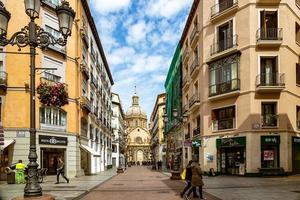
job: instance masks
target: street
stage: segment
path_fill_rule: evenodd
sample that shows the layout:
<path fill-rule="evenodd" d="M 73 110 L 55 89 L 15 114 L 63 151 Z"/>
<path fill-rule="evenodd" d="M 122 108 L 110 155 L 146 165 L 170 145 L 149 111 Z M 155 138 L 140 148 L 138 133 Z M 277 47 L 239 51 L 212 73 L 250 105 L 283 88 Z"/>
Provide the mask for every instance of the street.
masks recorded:
<path fill-rule="evenodd" d="M 86 196 L 81 199 L 86 200 L 126 200 L 155 200 L 159 199 L 166 200 L 178 200 L 182 199 L 179 195 L 180 191 L 183 189 L 184 185 L 182 181 L 178 181 L 170 180 L 169 176 L 165 175 L 160 172 L 152 171 L 149 168 L 140 166 L 135 166 L 130 168 L 123 174 L 119 174 L 103 184 L 89 192 Z M 204 196 L 209 200 L 218 200 L 218 199 L 204 192 Z"/>

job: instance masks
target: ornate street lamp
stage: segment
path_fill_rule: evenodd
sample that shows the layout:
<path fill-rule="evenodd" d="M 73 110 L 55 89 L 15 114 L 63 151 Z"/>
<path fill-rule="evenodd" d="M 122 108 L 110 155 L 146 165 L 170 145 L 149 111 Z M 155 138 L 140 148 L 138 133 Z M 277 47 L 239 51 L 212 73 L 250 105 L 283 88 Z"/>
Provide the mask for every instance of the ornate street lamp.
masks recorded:
<path fill-rule="evenodd" d="M 8 22 L 10 18 L 10 13 L 5 9 L 4 5 L 0 0 L 0 46 L 5 46 L 9 44 L 13 46 L 16 45 L 21 49 L 23 47 L 30 46 L 30 143 L 28 171 L 28 178 L 27 183 L 24 189 L 24 196 L 27 197 L 42 196 L 42 189 L 38 182 L 38 177 L 37 170 L 38 166 L 37 162 L 36 143 L 36 135 L 35 96 L 35 70 L 36 72 L 35 64 L 36 48 L 38 47 L 43 49 L 51 45 L 56 45 L 65 46 L 67 43 L 67 37 L 71 35 L 72 26 L 75 16 L 75 12 L 69 5 L 69 3 L 63 0 L 60 6 L 57 6 L 56 11 L 58 18 L 60 31 L 63 36 L 62 38 L 57 38 L 45 31 L 34 22 L 35 18 L 39 18 L 40 8 L 40 0 L 24 0 L 26 14 L 30 17 L 30 21 L 28 25 L 23 28 L 19 31 L 13 34 L 11 38 L 7 38 L 7 34 Z"/>

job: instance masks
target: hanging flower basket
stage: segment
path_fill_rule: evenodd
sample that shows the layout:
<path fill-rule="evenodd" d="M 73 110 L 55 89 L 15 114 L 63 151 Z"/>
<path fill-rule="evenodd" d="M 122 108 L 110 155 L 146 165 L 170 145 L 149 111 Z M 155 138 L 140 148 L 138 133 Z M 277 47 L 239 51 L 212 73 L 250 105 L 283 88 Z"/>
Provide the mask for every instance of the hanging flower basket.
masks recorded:
<path fill-rule="evenodd" d="M 61 83 L 58 83 L 50 84 L 46 82 L 43 82 L 38 86 L 37 91 L 37 92 L 39 95 L 40 102 L 44 105 L 49 106 L 61 107 L 67 104 L 68 104 L 68 95 L 67 90 L 65 84 Z"/>

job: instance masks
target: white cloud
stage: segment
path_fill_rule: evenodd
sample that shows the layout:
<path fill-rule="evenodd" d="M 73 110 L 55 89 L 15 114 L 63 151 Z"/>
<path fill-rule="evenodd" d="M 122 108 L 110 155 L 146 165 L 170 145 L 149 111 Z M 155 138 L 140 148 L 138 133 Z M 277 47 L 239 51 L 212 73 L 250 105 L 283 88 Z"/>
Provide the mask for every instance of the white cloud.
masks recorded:
<path fill-rule="evenodd" d="M 126 38 L 126 41 L 129 43 L 133 44 L 138 43 L 144 40 L 145 39 L 147 34 L 153 29 L 153 25 L 151 23 L 147 23 L 143 20 L 140 20 L 140 21 L 136 23 L 129 26 L 128 29 L 128 34 Z"/>
<path fill-rule="evenodd" d="M 191 4 L 192 0 L 150 0 L 148 3 L 147 14 L 150 16 L 161 17 L 170 18 L 177 14 L 183 9 L 185 8 Z"/>
<path fill-rule="evenodd" d="M 101 14 L 103 14 L 111 12 L 115 12 L 121 10 L 130 6 L 131 0 L 97 0 L 93 0 L 93 4 L 96 10 Z"/>

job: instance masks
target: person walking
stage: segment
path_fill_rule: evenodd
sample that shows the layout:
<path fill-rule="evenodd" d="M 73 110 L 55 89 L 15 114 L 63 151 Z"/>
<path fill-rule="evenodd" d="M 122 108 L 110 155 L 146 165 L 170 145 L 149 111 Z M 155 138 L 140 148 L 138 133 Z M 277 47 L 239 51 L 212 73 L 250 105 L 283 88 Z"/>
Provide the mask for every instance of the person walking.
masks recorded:
<path fill-rule="evenodd" d="M 192 174 L 192 170 L 191 165 L 193 162 L 191 159 L 186 167 L 186 175 L 185 179 L 186 181 L 186 185 L 182 192 L 180 194 L 181 198 L 183 198 L 186 192 L 190 189 L 191 189 L 192 185 L 191 187 Z M 193 191 L 194 197 L 196 197 L 197 196 L 195 191 Z"/>
<path fill-rule="evenodd" d="M 57 169 L 57 182 L 54 184 L 59 184 L 59 176 L 62 175 L 62 176 L 67 182 L 68 183 L 69 183 L 69 179 L 64 175 L 64 163 L 62 159 L 63 158 L 59 158 L 58 160 Z"/>
<path fill-rule="evenodd" d="M 203 198 L 203 193 L 202 188 L 204 184 L 202 178 L 202 171 L 198 162 L 194 161 L 191 165 L 192 171 L 192 179 L 191 183 L 192 187 L 192 190 L 189 190 L 188 194 L 187 192 L 187 196 L 188 198 L 192 191 L 195 195 L 196 193 L 197 186 L 198 187 L 200 198 L 201 199 L 205 199 L 207 198 Z"/>
<path fill-rule="evenodd" d="M 25 165 L 22 161 L 23 160 L 19 160 L 17 164 L 16 165 L 16 183 L 18 184 L 25 183 L 25 170 L 26 166 Z"/>

